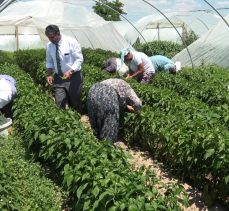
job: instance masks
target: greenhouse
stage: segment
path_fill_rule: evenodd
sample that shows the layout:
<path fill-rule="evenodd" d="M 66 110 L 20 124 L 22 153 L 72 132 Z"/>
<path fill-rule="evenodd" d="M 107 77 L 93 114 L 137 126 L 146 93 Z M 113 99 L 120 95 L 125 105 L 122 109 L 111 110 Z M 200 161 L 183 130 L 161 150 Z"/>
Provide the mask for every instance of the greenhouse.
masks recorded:
<path fill-rule="evenodd" d="M 192 66 L 192 65 L 196 66 L 214 64 L 224 67 L 229 67 L 229 61 L 228 57 L 229 45 L 228 39 L 229 35 L 229 27 L 227 24 L 228 22 L 229 23 L 229 15 L 225 17 L 226 22 L 224 20 L 220 20 L 218 24 L 214 26 L 203 35 L 196 41 L 189 46 L 188 47 L 189 52 L 190 50 L 191 58 L 187 52 L 187 48 L 179 53 L 172 59 L 177 60 L 178 60 L 182 62 L 183 66 Z"/>
<path fill-rule="evenodd" d="M 229 45 L 229 0 L 159 0 L 0 0 L 0 210 L 107 211 L 189 211 L 194 210 L 229 211 L 229 61 L 228 57 Z"/>
<path fill-rule="evenodd" d="M 42 0 L 37 0 L 33 1 L 15 1 L 0 13 L 0 37 L 1 41 L 0 45 L 0 49 L 12 51 L 20 49 L 35 48 L 44 48 L 47 42 L 47 39 L 44 34 L 45 27 L 50 24 L 57 24 L 63 33 L 64 34 L 74 37 L 81 43 L 82 47 L 89 47 L 94 49 L 99 48 L 118 52 L 121 49 L 129 46 L 125 39 L 118 33 L 112 22 L 106 22 L 99 16 L 83 7 L 80 7 L 75 4 L 71 4 L 64 1 Z"/>
<path fill-rule="evenodd" d="M 212 12 L 202 11 L 189 11 L 185 12 L 171 13 L 166 13 L 166 18 L 159 14 L 155 14 L 144 17 L 136 22 L 134 24 L 138 30 L 137 31 L 133 28 L 124 35 L 127 41 L 133 44 L 139 38 L 141 42 L 148 42 L 156 40 L 166 40 L 175 42 L 182 43 L 181 38 L 178 33 L 179 32 L 182 37 L 188 32 L 192 31 L 199 37 L 209 30 L 213 26 L 220 20 L 220 17 L 216 15 Z M 138 31 L 142 33 L 139 35 Z"/>

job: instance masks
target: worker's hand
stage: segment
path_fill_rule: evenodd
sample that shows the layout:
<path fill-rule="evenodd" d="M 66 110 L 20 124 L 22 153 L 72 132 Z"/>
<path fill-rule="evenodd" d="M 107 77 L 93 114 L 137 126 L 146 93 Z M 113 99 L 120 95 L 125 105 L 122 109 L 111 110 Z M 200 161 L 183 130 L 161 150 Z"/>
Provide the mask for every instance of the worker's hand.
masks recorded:
<path fill-rule="evenodd" d="M 74 70 L 70 69 L 64 73 L 63 78 L 64 79 L 70 79 L 73 73 L 73 71 Z"/>
<path fill-rule="evenodd" d="M 49 85 L 52 85 L 53 83 L 53 76 L 47 76 L 47 81 Z"/>
<path fill-rule="evenodd" d="M 172 74 L 176 74 L 176 68 L 174 68 L 170 70 L 171 75 Z"/>
<path fill-rule="evenodd" d="M 126 78 L 126 79 L 130 79 L 134 77 L 130 74 L 128 74 Z"/>
<path fill-rule="evenodd" d="M 134 107 L 129 105 L 127 105 L 127 111 L 130 112 L 135 112 Z"/>

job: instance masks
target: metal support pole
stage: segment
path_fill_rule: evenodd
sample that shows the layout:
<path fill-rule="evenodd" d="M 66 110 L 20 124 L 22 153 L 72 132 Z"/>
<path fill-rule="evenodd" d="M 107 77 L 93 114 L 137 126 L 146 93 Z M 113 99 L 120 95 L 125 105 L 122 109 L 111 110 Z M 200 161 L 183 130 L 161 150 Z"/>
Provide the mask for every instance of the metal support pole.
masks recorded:
<path fill-rule="evenodd" d="M 94 1 L 107 7 L 117 13 L 122 17 L 130 24 L 132 24 L 130 25 L 134 27 L 134 28 L 143 39 L 146 44 L 147 44 L 147 42 L 139 30 L 135 27 L 133 23 L 132 23 L 125 17 L 120 13 L 114 9 L 110 7 L 110 6 L 105 4 L 104 2 L 99 2 L 101 1 L 94 0 Z"/>
<path fill-rule="evenodd" d="M 15 33 L 16 45 L 16 49 L 18 52 L 19 48 L 19 41 L 18 30 L 18 26 L 16 26 L 15 29 Z"/>
<path fill-rule="evenodd" d="M 191 55 L 186 44 L 183 39 L 181 35 L 174 25 L 169 19 L 166 15 L 153 5 L 147 1 L 145 0 L 141 0 L 144 2 L 148 4 L 155 9 L 168 20 L 168 21 L 173 27 L 176 31 L 180 37 L 182 41 L 183 45 L 185 45 L 185 47 L 187 51 L 190 58 L 191 64 L 192 64 L 192 68 L 194 68 L 194 66 Z"/>
<path fill-rule="evenodd" d="M 226 24 L 229 28 L 229 24 L 228 23 L 223 16 L 219 13 L 217 9 L 210 4 L 207 0 L 204 0 L 204 2 L 205 2 L 218 14 Z"/>

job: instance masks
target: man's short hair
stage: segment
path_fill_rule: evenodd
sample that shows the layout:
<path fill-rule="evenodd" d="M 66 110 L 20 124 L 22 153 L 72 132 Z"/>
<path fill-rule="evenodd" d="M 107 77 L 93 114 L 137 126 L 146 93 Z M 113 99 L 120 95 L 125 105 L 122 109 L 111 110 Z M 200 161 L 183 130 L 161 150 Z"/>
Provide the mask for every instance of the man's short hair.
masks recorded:
<path fill-rule="evenodd" d="M 47 36 L 55 34 L 60 34 L 60 31 L 58 26 L 56 25 L 48 25 L 45 30 L 46 37 Z"/>

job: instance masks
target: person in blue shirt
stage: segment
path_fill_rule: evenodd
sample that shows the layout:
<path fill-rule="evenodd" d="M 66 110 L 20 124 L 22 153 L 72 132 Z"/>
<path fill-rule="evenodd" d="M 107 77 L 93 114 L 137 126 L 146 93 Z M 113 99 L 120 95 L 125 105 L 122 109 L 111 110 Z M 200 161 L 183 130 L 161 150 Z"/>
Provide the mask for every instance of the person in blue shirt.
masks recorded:
<path fill-rule="evenodd" d="M 160 55 L 153 55 L 155 56 L 151 56 L 150 59 L 152 62 L 155 69 L 155 71 L 156 73 L 160 71 L 164 71 L 169 73 L 176 74 L 176 72 L 180 70 L 180 62 L 174 62 L 170 59 L 164 56 Z"/>

